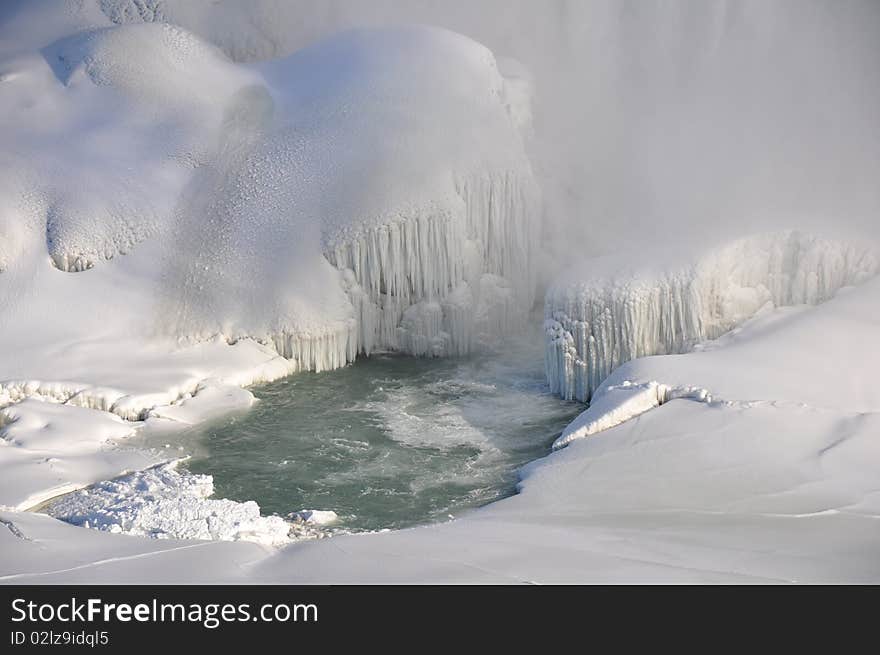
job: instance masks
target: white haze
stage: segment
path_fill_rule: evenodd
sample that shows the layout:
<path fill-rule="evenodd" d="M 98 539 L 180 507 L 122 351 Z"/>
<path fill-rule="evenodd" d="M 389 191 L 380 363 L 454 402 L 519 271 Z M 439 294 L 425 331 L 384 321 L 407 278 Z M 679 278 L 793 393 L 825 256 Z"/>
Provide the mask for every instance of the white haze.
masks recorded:
<path fill-rule="evenodd" d="M 341 28 L 418 21 L 446 27 L 483 42 L 499 56 L 517 58 L 532 72 L 536 89 L 534 157 L 546 197 L 545 232 L 556 246 L 587 254 L 606 251 L 633 241 L 653 243 L 659 238 L 713 239 L 777 227 L 876 232 L 880 184 L 880 4 L 871 0 L 450 0 L 439 2 L 428 0 L 281 0 L 162 3 L 155 14 L 137 12 L 132 2 L 101 0 L 101 8 L 115 23 L 154 18 L 176 22 L 219 44 L 233 59 L 251 61 L 284 55 Z"/>

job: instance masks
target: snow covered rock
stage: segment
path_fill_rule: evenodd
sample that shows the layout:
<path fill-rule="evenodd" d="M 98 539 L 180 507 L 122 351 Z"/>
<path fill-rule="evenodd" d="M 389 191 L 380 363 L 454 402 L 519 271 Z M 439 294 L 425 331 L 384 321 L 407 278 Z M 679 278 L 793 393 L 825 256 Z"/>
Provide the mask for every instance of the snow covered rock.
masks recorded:
<path fill-rule="evenodd" d="M 784 232 L 745 238 L 707 252 L 689 265 L 667 264 L 614 268 L 614 261 L 593 262 L 583 270 L 563 273 L 547 291 L 545 305 L 546 373 L 553 392 L 565 398 L 586 401 L 613 370 L 628 361 L 645 356 L 686 352 L 704 340 L 714 339 L 751 317 L 765 306 L 814 305 L 828 300 L 842 287 L 858 284 L 878 272 L 878 256 L 870 243 L 847 243 L 794 232 Z"/>

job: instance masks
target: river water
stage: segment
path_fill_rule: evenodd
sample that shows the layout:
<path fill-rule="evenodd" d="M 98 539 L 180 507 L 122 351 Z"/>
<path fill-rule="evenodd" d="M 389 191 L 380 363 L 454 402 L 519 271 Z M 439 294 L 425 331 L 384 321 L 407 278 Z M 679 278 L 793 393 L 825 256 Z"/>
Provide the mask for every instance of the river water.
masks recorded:
<path fill-rule="evenodd" d="M 215 496 L 239 501 L 256 500 L 264 513 L 284 515 L 302 509 L 334 510 L 340 517 L 339 527 L 352 531 L 392 529 L 441 520 L 514 493 L 519 466 L 547 454 L 554 439 L 582 407 L 551 396 L 543 376 L 541 350 L 532 339 L 502 355 L 484 355 L 454 360 L 420 359 L 388 354 L 374 355 L 344 369 L 317 374 L 301 374 L 251 389 L 260 401 L 250 411 L 198 428 L 186 438 L 192 457 L 186 465 L 192 472 L 210 474 L 214 478 Z"/>

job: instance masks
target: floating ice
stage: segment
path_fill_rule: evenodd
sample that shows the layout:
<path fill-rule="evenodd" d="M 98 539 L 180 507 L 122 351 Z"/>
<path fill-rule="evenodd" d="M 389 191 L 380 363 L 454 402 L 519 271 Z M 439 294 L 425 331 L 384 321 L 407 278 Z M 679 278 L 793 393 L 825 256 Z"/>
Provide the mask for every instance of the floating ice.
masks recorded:
<path fill-rule="evenodd" d="M 338 521 L 338 517 L 337 513 L 331 510 L 300 510 L 289 515 L 295 521 L 315 525 L 328 525 Z"/>
<path fill-rule="evenodd" d="M 256 542 L 268 545 L 281 545 L 290 542 L 292 525 L 281 517 L 260 515 L 259 505 L 252 501 L 242 503 L 223 499 L 213 499 L 213 482 L 211 476 L 182 473 L 172 463 L 123 476 L 61 497 L 48 505 L 44 510 L 52 516 L 73 524 L 108 532 L 129 534 L 161 539 L 194 539 Z M 310 536 L 306 530 L 298 530 L 296 536 Z"/>

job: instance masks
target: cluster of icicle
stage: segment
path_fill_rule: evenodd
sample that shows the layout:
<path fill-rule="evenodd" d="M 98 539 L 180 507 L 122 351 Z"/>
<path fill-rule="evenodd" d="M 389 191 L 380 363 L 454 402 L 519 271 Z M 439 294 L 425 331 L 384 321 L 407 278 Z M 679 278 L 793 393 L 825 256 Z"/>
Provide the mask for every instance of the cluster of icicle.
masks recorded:
<path fill-rule="evenodd" d="M 565 399 L 587 400 L 613 370 L 627 361 L 645 356 L 686 352 L 699 342 L 716 338 L 754 315 L 765 306 L 815 305 L 829 299 L 842 287 L 860 283 L 880 270 L 876 253 L 869 247 L 792 232 L 784 232 L 743 239 L 708 253 L 694 265 L 655 276 L 634 275 L 575 282 L 558 282 L 548 290 L 545 300 L 545 367 L 551 390 Z"/>
<path fill-rule="evenodd" d="M 415 215 L 397 217 L 333 244 L 324 251 L 329 261 L 343 272 L 347 289 L 356 312 L 355 342 L 346 344 L 347 356 L 379 350 L 394 350 L 421 356 L 461 356 L 522 326 L 535 297 L 534 257 L 537 189 L 531 176 L 506 173 L 473 176 L 455 183 L 459 203 L 428 205 Z"/>
<path fill-rule="evenodd" d="M 338 369 L 355 360 L 357 353 L 357 326 L 353 321 L 341 326 L 336 331 L 330 330 L 317 335 L 289 332 L 281 332 L 271 336 L 271 342 L 277 352 L 292 363 L 290 372 L 312 371 L 319 372 Z"/>

